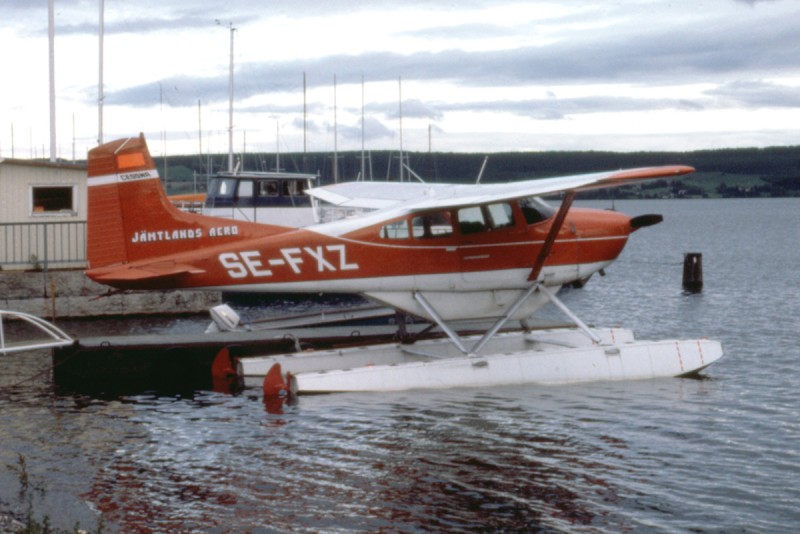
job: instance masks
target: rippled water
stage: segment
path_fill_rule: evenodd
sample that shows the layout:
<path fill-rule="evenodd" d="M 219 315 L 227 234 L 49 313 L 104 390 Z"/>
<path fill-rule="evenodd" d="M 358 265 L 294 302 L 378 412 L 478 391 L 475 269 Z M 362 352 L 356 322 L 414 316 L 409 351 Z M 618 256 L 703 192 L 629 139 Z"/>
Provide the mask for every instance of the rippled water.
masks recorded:
<path fill-rule="evenodd" d="M 668 379 L 558 387 L 525 387 L 303 397 L 274 414 L 255 390 L 233 395 L 202 391 L 187 395 L 146 393 L 101 399 L 79 394 L 59 395 L 50 380 L 48 353 L 4 357 L 0 385 L 0 510 L 26 511 L 29 504 L 59 528 L 94 527 L 101 513 L 108 532 L 319 532 L 366 531 L 441 532 L 485 530 L 542 531 L 789 532 L 800 522 L 800 354 L 799 199 L 732 201 L 617 201 L 616 208 L 631 214 L 664 213 L 665 223 L 634 235 L 620 260 L 585 288 L 561 293 L 572 309 L 590 323 L 631 327 L 639 338 L 706 336 L 722 340 L 727 356 L 707 370 L 704 379 Z M 67 324 L 74 329 L 184 330 L 204 327 L 206 319 L 162 322 Z M 681 293 L 682 253 L 702 251 L 706 285 L 702 295 Z M 21 485 L 20 454 L 24 456 L 28 485 Z"/>

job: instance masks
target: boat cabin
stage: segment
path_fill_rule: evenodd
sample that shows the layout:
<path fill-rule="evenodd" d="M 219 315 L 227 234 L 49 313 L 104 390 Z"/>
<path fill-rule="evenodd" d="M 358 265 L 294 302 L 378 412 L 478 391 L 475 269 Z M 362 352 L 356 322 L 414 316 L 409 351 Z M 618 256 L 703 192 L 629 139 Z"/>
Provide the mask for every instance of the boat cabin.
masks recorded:
<path fill-rule="evenodd" d="M 306 226 L 315 222 L 315 217 L 311 199 L 304 191 L 316 185 L 317 176 L 309 174 L 270 172 L 241 172 L 239 173 L 218 173 L 209 179 L 207 192 L 202 210 L 203 214 L 238 220 L 295 227 Z"/>

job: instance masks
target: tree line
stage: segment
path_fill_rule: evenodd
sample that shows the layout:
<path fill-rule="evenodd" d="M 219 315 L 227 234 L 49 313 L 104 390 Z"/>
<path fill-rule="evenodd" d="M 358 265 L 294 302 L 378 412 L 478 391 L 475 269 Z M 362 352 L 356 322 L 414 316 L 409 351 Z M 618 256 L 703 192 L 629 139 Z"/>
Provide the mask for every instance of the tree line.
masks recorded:
<path fill-rule="evenodd" d="M 613 190 L 614 198 L 789 196 L 800 196 L 800 146 L 759 148 L 725 149 L 682 152 L 627 152 L 577 151 L 478 153 L 408 152 L 403 155 L 405 180 L 417 180 L 414 174 L 427 182 L 475 183 L 479 176 L 481 183 L 495 183 L 655 165 L 680 164 L 694 166 L 697 172 L 679 180 L 659 181 Z M 169 156 L 166 163 L 159 157 L 156 162 L 166 180 L 169 194 L 204 191 L 206 175 L 227 169 L 227 155 L 220 154 L 211 156 Z M 319 176 L 320 184 L 329 184 L 334 182 L 334 156 L 330 153 L 303 153 L 271 154 L 265 153 L 237 155 L 240 168 L 249 171 L 275 171 L 278 163 L 282 171 L 311 173 Z M 365 179 L 396 181 L 400 179 L 400 154 L 396 151 L 372 151 L 363 158 L 360 151 L 337 153 L 338 178 L 341 182 L 359 179 L 363 168 Z M 608 197 L 610 190 L 598 190 L 582 196 Z"/>

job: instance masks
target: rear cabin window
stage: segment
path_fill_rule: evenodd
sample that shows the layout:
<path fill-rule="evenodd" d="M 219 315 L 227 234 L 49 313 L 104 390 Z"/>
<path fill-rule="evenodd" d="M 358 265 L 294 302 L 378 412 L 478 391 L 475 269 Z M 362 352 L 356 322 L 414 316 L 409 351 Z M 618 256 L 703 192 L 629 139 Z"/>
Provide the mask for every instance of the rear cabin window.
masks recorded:
<path fill-rule="evenodd" d="M 31 212 L 34 214 L 56 214 L 73 213 L 76 211 L 74 199 L 75 199 L 73 186 L 33 186 L 31 189 Z"/>
<path fill-rule="evenodd" d="M 444 237 L 453 235 L 453 227 L 450 218 L 449 212 L 437 212 L 428 214 L 417 216 L 412 219 L 412 229 L 414 238 L 421 239 Z"/>
<path fill-rule="evenodd" d="M 410 237 L 407 220 L 401 220 L 383 226 L 380 232 L 380 236 L 385 239 L 407 239 Z"/>

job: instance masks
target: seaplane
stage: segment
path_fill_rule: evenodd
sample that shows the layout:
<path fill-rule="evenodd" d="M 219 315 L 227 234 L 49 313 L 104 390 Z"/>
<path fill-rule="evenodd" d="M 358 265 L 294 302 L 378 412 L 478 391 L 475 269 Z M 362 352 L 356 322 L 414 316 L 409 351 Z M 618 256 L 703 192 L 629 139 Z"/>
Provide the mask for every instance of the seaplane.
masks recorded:
<path fill-rule="evenodd" d="M 143 134 L 103 144 L 89 151 L 87 277 L 119 290 L 191 288 L 233 292 L 299 293 L 353 293 L 428 322 L 442 331 L 439 338 L 395 341 L 374 345 L 248 357 L 229 363 L 246 382 L 262 381 L 265 394 L 283 394 L 569 383 L 694 375 L 723 356 L 720 342 L 706 339 L 637 340 L 631 331 L 620 328 L 590 328 L 556 296 L 561 286 L 586 279 L 615 262 L 633 232 L 661 221 L 661 215 L 629 216 L 618 212 L 571 207 L 578 191 L 684 176 L 695 169 L 678 164 L 495 184 L 347 183 L 311 188 L 307 193 L 334 206 L 372 208 L 357 216 L 301 227 L 262 224 L 180 211 L 167 199 Z M 571 321 L 569 328 L 530 328 L 531 317 L 546 303 L 554 303 Z M 542 195 L 563 195 L 559 208 L 552 207 L 541 199 Z M 466 322 L 483 326 L 467 333 L 458 326 Z"/>

